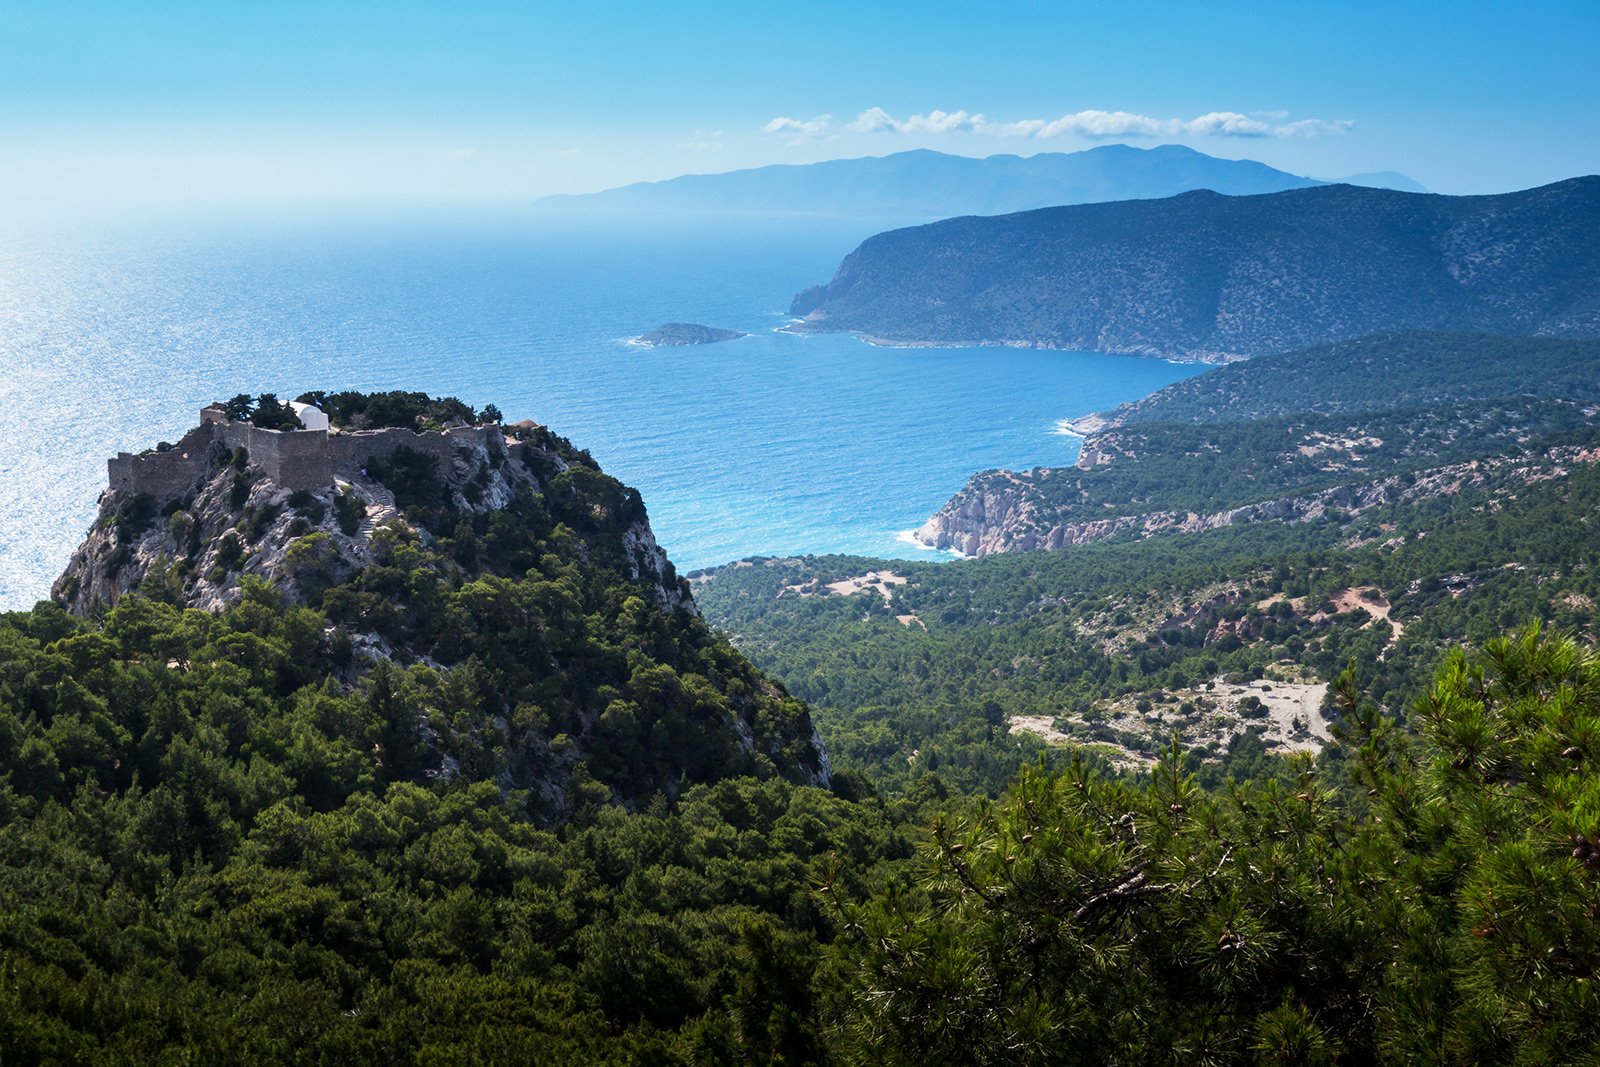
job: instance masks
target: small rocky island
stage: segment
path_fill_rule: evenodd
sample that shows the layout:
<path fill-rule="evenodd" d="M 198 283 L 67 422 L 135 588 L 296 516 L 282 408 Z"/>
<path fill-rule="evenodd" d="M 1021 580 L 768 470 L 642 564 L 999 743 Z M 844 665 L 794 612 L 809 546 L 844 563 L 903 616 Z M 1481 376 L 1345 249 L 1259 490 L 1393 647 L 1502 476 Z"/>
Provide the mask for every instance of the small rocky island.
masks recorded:
<path fill-rule="evenodd" d="M 690 323 L 674 322 L 664 324 L 637 338 L 637 344 L 653 347 L 697 345 L 729 341 L 748 336 L 743 332 Z"/>

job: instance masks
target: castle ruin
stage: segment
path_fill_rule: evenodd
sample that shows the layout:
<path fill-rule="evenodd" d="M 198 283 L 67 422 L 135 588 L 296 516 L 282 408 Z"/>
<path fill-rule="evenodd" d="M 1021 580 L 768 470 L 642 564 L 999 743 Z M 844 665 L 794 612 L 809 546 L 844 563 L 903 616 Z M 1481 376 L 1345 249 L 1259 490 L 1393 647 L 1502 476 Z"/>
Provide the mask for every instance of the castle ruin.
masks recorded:
<path fill-rule="evenodd" d="M 457 448 L 503 448 L 502 430 L 498 425 L 450 427 L 442 431 L 415 431 L 401 427 L 348 432 L 326 427 L 326 418 L 309 420 L 324 423 L 321 428 L 284 431 L 259 428 L 248 423 L 229 420 L 219 406 L 208 406 L 200 411 L 200 425 L 190 430 L 173 447 L 135 454 L 123 452 L 108 460 L 109 485 L 113 491 L 128 495 L 145 494 L 164 500 L 183 495 L 218 465 L 222 451 L 244 449 L 250 463 L 285 490 L 327 491 L 337 478 L 352 482 L 362 480 L 362 469 L 369 460 L 386 461 L 401 447 L 431 456 L 445 471 Z"/>

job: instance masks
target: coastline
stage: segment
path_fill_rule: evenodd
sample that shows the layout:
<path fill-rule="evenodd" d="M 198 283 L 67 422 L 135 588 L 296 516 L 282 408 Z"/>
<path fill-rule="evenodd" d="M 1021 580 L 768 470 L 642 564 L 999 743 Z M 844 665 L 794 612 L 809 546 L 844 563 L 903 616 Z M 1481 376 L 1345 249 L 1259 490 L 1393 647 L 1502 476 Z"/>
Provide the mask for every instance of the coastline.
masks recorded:
<path fill-rule="evenodd" d="M 1072 418 L 1064 418 L 1058 421 L 1053 432 L 1058 434 L 1086 438 L 1116 425 L 1114 416 L 1099 412 L 1092 412 L 1085 415 Z"/>
<path fill-rule="evenodd" d="M 924 552 L 937 553 L 950 556 L 954 559 L 964 559 L 971 558 L 968 554 L 954 547 L 942 548 L 920 539 L 919 535 L 921 527 L 918 528 L 896 531 L 894 537 L 896 541 L 910 546 Z"/>

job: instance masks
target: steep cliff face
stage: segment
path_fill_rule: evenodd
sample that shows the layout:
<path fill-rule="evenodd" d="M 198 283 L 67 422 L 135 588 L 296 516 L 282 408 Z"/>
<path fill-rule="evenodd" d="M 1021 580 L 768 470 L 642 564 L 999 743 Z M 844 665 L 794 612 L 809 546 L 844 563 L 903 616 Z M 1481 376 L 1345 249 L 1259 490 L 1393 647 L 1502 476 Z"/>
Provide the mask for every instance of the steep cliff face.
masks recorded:
<path fill-rule="evenodd" d="M 377 757 L 386 771 L 431 781 L 467 774 L 528 794 L 530 809 L 556 820 L 580 806 L 609 799 L 630 807 L 696 783 L 745 774 L 827 785 L 830 767 L 806 707 L 760 673 L 701 620 L 688 589 L 653 536 L 640 495 L 601 472 L 588 455 L 543 428 L 526 422 L 510 432 L 486 425 L 426 434 L 393 428 L 335 436 L 325 455 L 303 440 L 294 447 L 317 462 L 292 467 L 296 480 L 325 460 L 332 473 L 327 485 L 289 489 L 234 441 L 240 432 L 191 435 L 167 472 L 159 452 L 142 457 L 138 485 L 107 490 L 93 528 L 54 587 L 55 599 L 72 613 L 117 619 L 152 602 L 203 611 L 228 628 L 266 607 L 293 618 L 306 657 L 336 690 L 365 699 L 365 709 L 394 726 Z M 262 656 L 242 633 L 239 656 Z"/>

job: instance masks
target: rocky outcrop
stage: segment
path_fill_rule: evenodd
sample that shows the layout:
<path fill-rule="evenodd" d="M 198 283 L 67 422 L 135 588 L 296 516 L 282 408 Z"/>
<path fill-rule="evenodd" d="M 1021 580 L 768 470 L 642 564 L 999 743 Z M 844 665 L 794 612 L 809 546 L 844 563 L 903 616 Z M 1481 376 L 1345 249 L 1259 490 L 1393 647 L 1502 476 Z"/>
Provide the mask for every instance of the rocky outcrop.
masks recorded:
<path fill-rule="evenodd" d="M 1446 495 L 1485 483 L 1492 474 L 1506 474 L 1524 483 L 1565 474 L 1564 464 L 1592 461 L 1578 448 L 1558 448 L 1542 455 L 1471 461 L 1204 513 L 1161 510 L 1096 519 L 1065 522 L 1053 521 L 1051 508 L 1040 501 L 1036 480 L 1039 471 L 982 473 L 915 532 L 915 539 L 932 548 L 957 551 L 970 556 L 1052 549 L 1087 544 L 1125 535 L 1146 536 L 1159 533 L 1196 533 L 1240 524 L 1269 521 L 1308 523 L 1324 521 L 1339 513 L 1354 515 L 1373 507 Z"/>
<path fill-rule="evenodd" d="M 664 324 L 638 337 L 636 343 L 649 347 L 667 347 L 701 345 L 735 340 L 747 336 L 744 332 L 690 323 L 674 322 Z"/>
<path fill-rule="evenodd" d="M 115 603 L 124 593 L 156 580 L 184 604 L 210 610 L 238 600 L 241 580 L 252 576 L 269 581 L 294 598 L 304 600 L 306 589 L 330 585 L 373 561 L 374 546 L 391 526 L 428 543 L 434 532 L 411 524 L 397 507 L 393 492 L 374 473 L 401 451 L 430 464 L 451 513 L 464 516 L 505 508 L 520 492 L 546 497 L 554 478 L 570 468 L 574 454 L 554 435 L 536 434 L 526 441 L 507 435 L 498 426 L 423 433 L 392 429 L 325 437 L 320 479 L 304 479 L 304 465 L 294 466 L 294 489 L 278 481 L 277 450 L 259 447 L 274 432 L 255 430 L 249 439 L 256 449 L 229 448 L 225 431 L 203 425 L 186 436 L 176 449 L 136 457 L 149 468 L 136 485 L 116 483 L 102 495 L 97 519 L 52 589 L 53 597 L 70 611 L 84 615 Z M 641 504 L 614 544 L 590 548 L 622 559 L 630 576 L 645 585 L 664 611 L 695 610 L 691 596 L 657 543 Z M 309 431 L 288 433 L 301 452 Z"/>
<path fill-rule="evenodd" d="M 95 615 L 135 593 L 144 599 L 236 618 L 261 606 L 292 613 L 329 684 L 348 692 L 404 675 L 406 697 L 391 709 L 406 737 L 408 775 L 432 781 L 469 773 L 490 777 L 507 793 L 526 793 L 540 819 L 561 820 L 589 797 L 635 809 L 656 795 L 673 797 L 689 785 L 736 775 L 772 776 L 827 787 L 831 769 L 806 707 L 748 663 L 701 620 L 689 590 L 654 537 L 640 494 L 601 472 L 589 455 L 535 423 L 457 425 L 424 433 L 396 427 L 316 435 L 304 430 L 273 431 L 216 420 L 185 436 L 179 445 L 116 461 L 94 525 L 52 591 L 57 602 L 74 614 Z M 369 413 L 394 397 L 366 397 Z M 455 711 L 439 710 L 445 691 Z"/>

